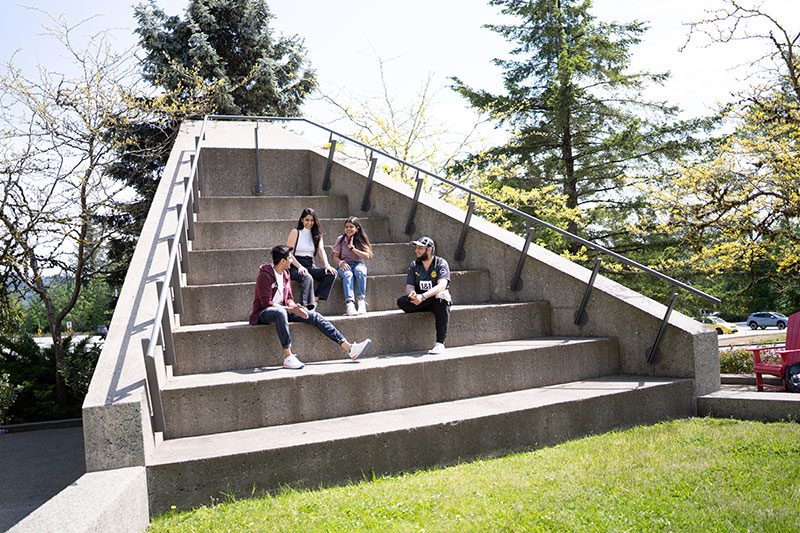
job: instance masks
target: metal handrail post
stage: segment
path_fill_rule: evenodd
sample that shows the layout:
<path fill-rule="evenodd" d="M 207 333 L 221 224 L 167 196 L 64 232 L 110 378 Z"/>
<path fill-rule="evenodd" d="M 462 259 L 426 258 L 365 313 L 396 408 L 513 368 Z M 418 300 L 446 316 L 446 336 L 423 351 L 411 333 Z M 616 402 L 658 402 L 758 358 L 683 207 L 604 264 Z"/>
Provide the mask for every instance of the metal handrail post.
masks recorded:
<path fill-rule="evenodd" d="M 535 233 L 535 229 L 528 227 L 526 238 L 516 269 L 511 282 L 510 289 L 515 292 L 521 291 L 524 285 L 524 283 L 521 277 L 522 271 L 524 267 L 528 253 L 529 247 Z"/>
<path fill-rule="evenodd" d="M 424 176 L 420 176 L 420 171 L 417 171 L 416 178 L 416 187 L 412 204 L 404 231 L 406 235 L 412 236 L 416 231 L 416 226 L 414 221 L 424 180 Z"/>
<path fill-rule="evenodd" d="M 588 314 L 585 310 L 594 285 L 595 280 L 602 262 L 601 257 L 596 257 L 594 263 L 594 267 L 586 288 L 580 305 L 574 316 L 574 325 L 583 326 L 588 322 Z"/>
<path fill-rule="evenodd" d="M 467 255 L 464 247 L 466 238 L 468 232 L 471 219 L 475 205 L 475 202 L 470 195 L 468 202 L 468 208 L 454 256 L 455 261 L 463 261 Z"/>
<path fill-rule="evenodd" d="M 189 185 L 189 178 L 188 176 L 184 178 L 184 187 L 187 189 L 192 189 L 192 193 L 188 197 L 188 208 L 189 212 L 187 214 L 186 219 L 188 223 L 188 229 L 187 236 L 188 240 L 195 240 L 195 226 L 194 213 L 196 213 L 194 197 L 194 193 L 193 189 Z"/>
<path fill-rule="evenodd" d="M 258 137 L 259 129 L 259 124 L 256 120 L 256 125 L 254 129 L 255 143 L 255 152 L 256 174 L 256 183 L 251 187 L 251 191 L 253 195 L 260 196 L 264 194 L 264 188 L 261 181 L 259 150 L 259 135 Z"/>
<path fill-rule="evenodd" d="M 331 186 L 331 175 L 332 171 L 333 161 L 334 154 L 336 149 L 337 141 L 331 137 L 330 140 L 330 146 L 329 153 L 326 165 L 322 186 L 322 191 L 328 191 Z"/>
<path fill-rule="evenodd" d="M 185 223 L 181 228 L 179 239 L 180 249 L 180 263 L 182 271 L 188 275 L 189 271 L 188 237 L 188 231 Z M 177 207 L 179 214 L 183 208 L 182 204 L 177 204 Z M 187 219 L 192 217 L 191 210 L 187 215 Z"/>
<path fill-rule="evenodd" d="M 173 267 L 172 270 L 170 287 L 172 288 L 173 300 L 173 308 L 176 314 L 183 314 L 183 304 L 181 290 L 181 274 L 178 260 L 172 263 Z M 168 239 L 170 250 L 172 250 L 175 246 L 175 237 L 171 237 Z"/>
<path fill-rule="evenodd" d="M 153 431 L 163 433 L 165 430 L 165 420 L 159 386 L 157 370 L 154 357 L 151 353 L 154 349 L 156 343 L 151 343 L 150 339 L 144 338 L 141 341 L 143 351 L 145 355 L 146 387 L 152 414 Z"/>
<path fill-rule="evenodd" d="M 360 210 L 365 212 L 370 210 L 371 208 L 370 194 L 374 178 L 375 169 L 376 169 L 377 158 L 371 155 L 370 160 L 370 167 L 368 177 L 363 196 L 361 205 Z"/>
<path fill-rule="evenodd" d="M 170 365 L 175 365 L 175 353 L 174 340 L 172 330 L 172 313 L 166 310 L 162 315 L 161 335 L 159 337 L 160 343 L 164 349 L 164 356 L 165 364 Z M 157 281 L 156 284 L 159 293 L 163 285 L 163 281 Z M 168 301 L 166 305 L 170 305 Z"/>
<path fill-rule="evenodd" d="M 659 346 L 661 342 L 667 326 L 669 318 L 672 312 L 678 296 L 678 292 L 673 292 L 668 306 L 655 340 L 652 346 L 646 354 L 646 359 L 647 363 L 653 365 L 661 361 L 662 355 L 659 349 Z"/>

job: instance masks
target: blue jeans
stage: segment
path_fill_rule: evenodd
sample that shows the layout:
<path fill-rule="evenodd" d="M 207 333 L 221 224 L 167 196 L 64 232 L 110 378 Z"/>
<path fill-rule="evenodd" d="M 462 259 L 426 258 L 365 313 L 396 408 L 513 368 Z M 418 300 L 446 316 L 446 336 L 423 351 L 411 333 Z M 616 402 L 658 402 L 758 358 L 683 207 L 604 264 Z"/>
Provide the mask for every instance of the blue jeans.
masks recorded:
<path fill-rule="evenodd" d="M 339 277 L 342 279 L 345 301 L 354 301 L 354 283 L 355 285 L 355 292 L 358 299 L 365 299 L 367 276 L 367 266 L 362 262 L 353 262 L 345 261 L 350 266 L 350 270 L 344 270 L 339 266 L 338 271 Z"/>
<path fill-rule="evenodd" d="M 321 315 L 313 311 L 307 311 L 308 315 L 307 320 L 297 315 L 288 313 L 283 307 L 268 307 L 260 312 L 259 317 L 259 324 L 275 324 L 276 331 L 283 350 L 291 347 L 291 339 L 288 326 L 289 322 L 300 322 L 314 325 L 324 334 L 329 338 L 340 345 L 345 339 L 341 333 L 326 319 Z"/>

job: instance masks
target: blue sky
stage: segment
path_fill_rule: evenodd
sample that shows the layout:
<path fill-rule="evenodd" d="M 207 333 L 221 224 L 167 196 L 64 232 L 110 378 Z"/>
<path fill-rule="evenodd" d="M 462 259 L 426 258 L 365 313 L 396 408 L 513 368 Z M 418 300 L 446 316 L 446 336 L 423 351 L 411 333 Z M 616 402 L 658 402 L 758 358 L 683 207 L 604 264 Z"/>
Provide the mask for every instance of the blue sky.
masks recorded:
<path fill-rule="evenodd" d="M 458 76 L 473 86 L 493 90 L 500 90 L 501 71 L 490 62 L 507 54 L 510 44 L 481 25 L 501 21 L 497 8 L 476 0 L 406 0 L 401 3 L 370 0 L 273 0 L 267 1 L 275 17 L 272 27 L 285 34 L 298 34 L 303 37 L 323 90 L 342 99 L 376 96 L 381 90 L 377 66 L 378 57 L 387 61 L 385 69 L 390 90 L 400 104 L 412 101 L 425 78 L 432 73 L 435 86 L 441 87 L 435 98 L 435 111 L 440 121 L 463 127 L 472 119 L 461 100 L 445 87 L 448 76 Z M 634 67 L 658 71 L 671 70 L 673 78 L 665 87 L 652 89 L 648 96 L 678 104 L 689 115 L 703 114 L 718 101 L 728 100 L 732 91 L 747 85 L 751 80 L 742 81 L 748 70 L 737 65 L 764 52 L 755 45 L 739 43 L 703 48 L 699 41 L 682 53 L 677 50 L 685 42 L 686 30 L 682 23 L 702 17 L 704 10 L 720 5 L 714 0 L 675 0 L 668 2 L 633 0 L 595 0 L 595 13 L 603 20 L 627 21 L 633 19 L 649 21 L 651 28 L 633 54 Z M 38 61 L 55 69 L 60 59 L 52 54 L 53 43 L 41 36 L 41 24 L 47 20 L 40 12 L 24 8 L 21 4 L 36 6 L 52 14 L 65 12 L 71 24 L 97 14 L 81 28 L 94 31 L 114 27 L 118 46 L 133 46 L 136 42 L 131 4 L 124 1 L 92 0 L 69 2 L 62 0 L 1 0 L 4 14 L 0 21 L 0 59 L 7 60 L 16 48 L 21 48 L 14 61 L 28 69 Z M 784 0 L 766 0 L 762 5 L 777 14 L 784 23 L 796 24 L 800 17 L 800 2 Z M 325 122 L 332 117 L 330 109 L 318 102 L 310 102 L 305 110 L 308 117 Z M 187 0 L 158 0 L 158 4 L 169 14 L 183 13 Z"/>

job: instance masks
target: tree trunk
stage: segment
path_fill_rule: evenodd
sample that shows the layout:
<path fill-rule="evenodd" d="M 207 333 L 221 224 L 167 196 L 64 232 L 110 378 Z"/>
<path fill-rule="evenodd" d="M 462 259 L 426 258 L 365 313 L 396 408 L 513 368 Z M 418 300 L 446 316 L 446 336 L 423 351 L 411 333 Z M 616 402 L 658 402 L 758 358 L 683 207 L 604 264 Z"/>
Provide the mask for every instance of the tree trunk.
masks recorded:
<path fill-rule="evenodd" d="M 51 337 L 53 341 L 53 345 L 56 363 L 55 368 L 56 399 L 59 406 L 65 406 L 67 402 L 67 388 L 61 371 L 65 362 L 65 354 L 59 324 L 50 324 L 51 330 Z"/>
<path fill-rule="evenodd" d="M 65 406 L 67 402 L 67 393 L 66 386 L 61 371 L 65 362 L 65 355 L 60 328 L 61 322 L 56 315 L 52 301 L 49 297 L 42 297 L 45 304 L 48 324 L 50 329 L 55 357 L 55 371 L 56 401 L 59 406 Z"/>
<path fill-rule="evenodd" d="M 572 148 L 572 140 L 570 126 L 569 113 L 566 113 L 561 136 L 561 146 L 562 158 L 564 165 L 564 193 L 566 196 L 566 207 L 573 212 L 578 205 L 578 194 L 577 181 L 574 170 L 574 158 Z M 577 236 L 578 230 L 578 226 L 577 221 L 570 219 L 566 230 Z M 572 240 L 569 244 L 570 251 L 574 253 L 580 248 L 580 244 Z"/>

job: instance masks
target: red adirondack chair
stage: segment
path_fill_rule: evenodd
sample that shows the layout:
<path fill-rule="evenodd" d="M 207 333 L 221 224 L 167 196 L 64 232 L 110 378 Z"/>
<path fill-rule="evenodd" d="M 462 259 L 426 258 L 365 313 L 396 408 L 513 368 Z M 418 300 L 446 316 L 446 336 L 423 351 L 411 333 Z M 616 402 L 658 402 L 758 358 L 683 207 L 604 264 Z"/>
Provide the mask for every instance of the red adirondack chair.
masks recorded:
<path fill-rule="evenodd" d="M 785 346 L 772 346 L 747 349 L 753 353 L 754 359 L 753 370 L 756 376 L 757 391 L 763 391 L 765 387 L 786 390 L 785 372 L 787 367 L 792 364 L 800 362 L 800 311 L 788 317 Z M 781 357 L 781 364 L 773 364 L 761 362 L 761 352 L 765 350 L 776 350 Z M 763 374 L 773 375 L 781 378 L 782 382 L 781 386 L 763 384 Z"/>

